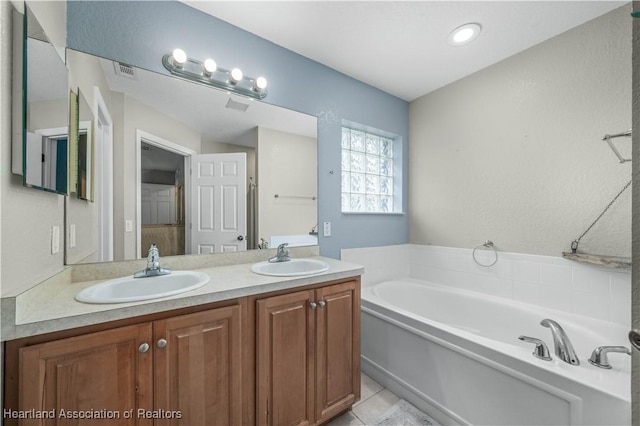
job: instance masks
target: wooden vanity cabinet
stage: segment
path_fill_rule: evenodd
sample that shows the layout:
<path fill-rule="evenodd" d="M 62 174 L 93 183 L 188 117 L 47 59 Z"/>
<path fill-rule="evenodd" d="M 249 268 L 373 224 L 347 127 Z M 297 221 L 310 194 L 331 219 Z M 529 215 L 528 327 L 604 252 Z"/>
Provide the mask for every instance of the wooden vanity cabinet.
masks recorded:
<path fill-rule="evenodd" d="M 153 424 L 158 425 L 242 425 L 242 351 L 240 306 L 236 305 L 168 319 L 154 322 L 155 359 L 154 364 L 154 399 L 156 408 L 181 413 L 181 418 L 161 419 Z"/>
<path fill-rule="evenodd" d="M 23 419 L 12 424 L 28 425 L 71 424 L 113 425 L 242 425 L 242 352 L 241 305 L 234 305 L 164 319 L 25 346 L 18 350 L 19 371 L 17 381 L 19 391 L 18 406 L 21 411 L 55 412 L 55 419 Z M 60 419 L 61 410 L 70 415 L 92 412 L 111 412 L 119 418 L 96 420 Z"/>
<path fill-rule="evenodd" d="M 349 408 L 360 396 L 360 288 L 358 279 L 312 289 L 278 295 L 256 301 L 256 346 L 257 356 L 256 379 L 257 393 L 256 400 L 256 423 L 260 425 L 314 425 L 323 423 Z"/>
<path fill-rule="evenodd" d="M 3 425 L 80 425 L 131 426 L 290 425 L 320 425 L 348 409 L 360 396 L 360 281 L 357 277 L 186 308 L 19 339 L 5 343 L 5 388 L 3 409 L 45 412 L 55 411 L 55 419 L 17 419 L 4 416 Z M 91 419 L 60 419 L 60 409 L 72 416 L 77 413 L 114 413 L 120 418 Z"/>
<path fill-rule="evenodd" d="M 139 407 L 148 410 L 152 409 L 152 357 L 150 352 L 140 353 L 139 346 L 149 342 L 152 336 L 151 323 L 83 335 L 25 347 L 19 350 L 19 408 L 21 412 L 47 413 L 53 419 L 21 419 L 19 425 L 77 424 L 78 419 L 66 418 L 93 411 L 97 414 L 111 412 L 115 416 Z M 109 418 L 90 421 L 98 425 L 149 425 L 151 421 L 132 416 L 128 419 L 121 418 Z"/>

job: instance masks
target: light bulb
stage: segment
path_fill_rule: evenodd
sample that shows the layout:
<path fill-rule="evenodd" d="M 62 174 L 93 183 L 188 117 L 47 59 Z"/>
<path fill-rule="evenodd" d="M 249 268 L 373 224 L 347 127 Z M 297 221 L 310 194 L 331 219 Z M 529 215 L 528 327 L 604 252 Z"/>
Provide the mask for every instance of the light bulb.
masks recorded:
<path fill-rule="evenodd" d="M 257 89 L 261 91 L 267 88 L 267 80 L 263 77 L 258 77 L 256 80 L 255 85 L 256 89 Z"/>
<path fill-rule="evenodd" d="M 185 52 L 181 49 L 174 49 L 172 53 L 173 59 L 176 64 L 180 67 L 186 62 L 187 58 L 187 56 Z"/>
<path fill-rule="evenodd" d="M 211 59 L 206 59 L 204 62 L 204 66 L 205 72 L 209 74 L 210 75 L 217 70 L 217 65 L 215 61 Z"/>
<path fill-rule="evenodd" d="M 242 80 L 243 76 L 243 75 L 242 71 L 238 68 L 235 68 L 231 70 L 230 77 L 231 75 L 232 82 L 236 83 Z"/>
<path fill-rule="evenodd" d="M 449 34 L 448 39 L 448 43 L 453 46 L 458 46 L 466 44 L 477 38 L 482 28 L 480 24 L 476 23 L 469 23 L 459 27 L 455 29 Z"/>
<path fill-rule="evenodd" d="M 468 40 L 473 36 L 474 32 L 471 28 L 465 28 L 455 33 L 453 37 L 453 41 L 457 43 L 462 43 Z"/>

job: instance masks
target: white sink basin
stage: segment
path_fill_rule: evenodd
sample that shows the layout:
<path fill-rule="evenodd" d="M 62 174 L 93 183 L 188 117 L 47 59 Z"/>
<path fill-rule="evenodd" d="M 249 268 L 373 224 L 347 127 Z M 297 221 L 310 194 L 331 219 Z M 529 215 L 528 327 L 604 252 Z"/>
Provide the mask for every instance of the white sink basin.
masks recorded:
<path fill-rule="evenodd" d="M 80 302 L 97 304 L 114 303 L 120 303 L 146 300 L 174 295 L 194 290 L 207 284 L 210 279 L 208 275 L 200 272 L 188 271 L 174 271 L 170 274 L 162 276 L 141 278 L 125 277 L 102 282 L 82 290 L 74 298 Z"/>
<path fill-rule="evenodd" d="M 329 265 L 325 262 L 313 259 L 292 259 L 285 262 L 278 262 L 270 263 L 266 261 L 254 264 L 251 268 L 252 272 L 263 275 L 276 276 L 300 276 L 311 275 L 327 271 L 329 269 Z"/>

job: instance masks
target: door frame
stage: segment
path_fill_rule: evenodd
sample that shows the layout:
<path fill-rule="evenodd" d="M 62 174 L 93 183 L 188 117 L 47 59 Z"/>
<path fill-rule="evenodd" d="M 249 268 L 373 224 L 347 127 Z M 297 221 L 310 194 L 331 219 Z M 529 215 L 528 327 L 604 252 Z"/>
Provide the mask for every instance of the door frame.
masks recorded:
<path fill-rule="evenodd" d="M 51 152 L 53 142 L 63 138 L 67 138 L 67 144 L 69 144 L 69 127 L 59 127 L 57 128 L 50 128 L 36 129 L 33 133 L 43 137 L 41 148 L 42 154 L 44 154 L 45 158 L 49 159 L 53 156 Z M 52 171 L 51 167 L 51 163 L 48 159 L 42 166 L 41 177 L 42 188 L 48 188 L 52 181 L 52 174 L 55 170 Z M 69 194 L 71 190 L 68 177 L 67 178 L 67 189 L 66 193 Z M 67 164 L 67 169 L 68 171 L 69 164 Z M 69 151 L 67 150 L 67 156 Z"/>
<path fill-rule="evenodd" d="M 141 151 L 143 141 L 148 144 L 183 156 L 185 160 L 185 218 L 190 217 L 191 210 L 190 203 L 191 198 L 190 195 L 191 183 L 188 177 L 191 164 L 191 156 L 198 153 L 193 150 L 140 129 L 136 129 L 136 237 L 136 259 L 142 258 L 141 246 L 142 240 L 141 236 L 142 228 L 141 219 L 142 215 L 141 198 L 141 181 L 142 177 L 141 162 L 142 158 Z M 185 222 L 185 254 L 189 254 L 191 239 L 189 229 Z"/>
<path fill-rule="evenodd" d="M 93 93 L 94 97 L 93 107 L 94 115 L 94 138 L 99 139 L 99 143 L 94 143 L 92 171 L 94 178 L 94 191 L 93 198 L 97 204 L 97 217 L 98 239 L 97 261 L 114 261 L 114 201 L 113 190 L 114 186 L 113 179 L 113 121 L 98 85 L 94 87 Z M 97 132 L 101 127 L 107 131 Z M 100 158 L 101 162 L 94 159 Z"/>

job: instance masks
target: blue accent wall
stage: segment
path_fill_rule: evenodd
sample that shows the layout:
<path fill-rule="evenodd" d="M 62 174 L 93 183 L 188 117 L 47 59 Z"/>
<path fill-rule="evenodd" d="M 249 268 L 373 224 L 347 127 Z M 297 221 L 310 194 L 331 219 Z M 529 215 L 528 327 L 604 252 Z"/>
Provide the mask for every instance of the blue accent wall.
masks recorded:
<path fill-rule="evenodd" d="M 249 76 L 264 75 L 269 83 L 269 94 L 265 102 L 312 115 L 318 117 L 318 192 L 319 202 L 318 219 L 320 232 L 324 221 L 332 221 L 332 236 L 325 238 L 320 235 L 319 243 L 321 255 L 339 258 L 340 249 L 408 243 L 408 215 L 342 215 L 341 210 L 341 120 L 347 120 L 387 131 L 399 135 L 403 144 L 403 209 L 406 214 L 408 207 L 408 134 L 409 106 L 407 102 L 225 22 L 179 2 L 167 1 L 68 1 L 67 6 L 67 44 L 69 48 L 127 63 L 145 69 L 167 74 L 161 63 L 162 56 L 178 47 L 184 49 L 190 57 L 199 58 L 213 57 L 223 68 L 239 67 Z"/>

